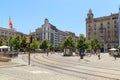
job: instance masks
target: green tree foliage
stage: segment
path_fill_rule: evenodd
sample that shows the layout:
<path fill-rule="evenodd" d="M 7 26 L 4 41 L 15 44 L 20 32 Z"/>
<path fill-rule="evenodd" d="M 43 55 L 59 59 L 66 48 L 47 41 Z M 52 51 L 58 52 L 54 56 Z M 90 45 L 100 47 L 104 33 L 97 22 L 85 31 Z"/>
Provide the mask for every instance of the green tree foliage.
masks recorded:
<path fill-rule="evenodd" d="M 64 47 L 65 51 L 64 55 L 66 55 L 66 49 L 69 49 L 70 51 L 69 55 L 72 55 L 72 49 L 75 48 L 75 40 L 71 37 L 73 36 L 69 36 L 64 40 L 63 45 L 63 49 Z"/>
<path fill-rule="evenodd" d="M 92 39 L 91 42 L 91 47 L 96 53 L 97 49 L 100 49 L 101 48 L 101 44 L 98 39 L 94 38 L 96 39 Z"/>
<path fill-rule="evenodd" d="M 87 45 L 86 42 L 86 37 L 85 39 L 84 35 L 81 34 L 78 39 L 77 42 L 77 48 L 80 49 L 84 49 L 84 50 L 89 47 Z"/>
<path fill-rule="evenodd" d="M 61 44 L 60 43 L 57 47 L 57 49 L 62 51 L 63 49 L 63 45 Z"/>
<path fill-rule="evenodd" d="M 86 41 L 86 50 L 91 50 L 91 42 L 90 41 Z"/>
<path fill-rule="evenodd" d="M 75 42 L 72 37 L 73 36 L 69 36 L 64 40 L 63 44 L 63 48 L 68 48 L 69 49 L 70 48 L 74 48 L 75 46 Z"/>
<path fill-rule="evenodd" d="M 2 38 L 0 38 L 0 46 L 7 45 L 7 41 L 6 41 Z"/>
<path fill-rule="evenodd" d="M 16 50 L 20 49 L 21 43 L 21 37 L 19 36 L 15 36 L 13 39 L 13 43 L 12 41 L 14 49 Z"/>
<path fill-rule="evenodd" d="M 12 49 L 14 39 L 15 38 L 11 36 L 9 39 L 9 43 L 8 41 L 10 47 L 10 51 L 12 51 L 13 47 Z"/>
<path fill-rule="evenodd" d="M 35 37 L 33 40 L 32 38 L 32 43 L 30 45 L 30 49 L 33 50 L 38 49 L 40 46 L 40 41 L 39 43 Z"/>
<path fill-rule="evenodd" d="M 50 51 L 52 51 L 56 48 L 55 47 L 54 45 L 50 45 L 49 48 Z"/>
<path fill-rule="evenodd" d="M 27 44 L 25 38 L 25 37 L 24 35 L 21 39 L 21 44 L 20 49 L 24 51 L 26 48 Z"/>
<path fill-rule="evenodd" d="M 40 45 L 40 48 L 44 50 L 45 52 L 47 48 L 48 49 L 49 44 L 48 40 L 43 40 Z"/>

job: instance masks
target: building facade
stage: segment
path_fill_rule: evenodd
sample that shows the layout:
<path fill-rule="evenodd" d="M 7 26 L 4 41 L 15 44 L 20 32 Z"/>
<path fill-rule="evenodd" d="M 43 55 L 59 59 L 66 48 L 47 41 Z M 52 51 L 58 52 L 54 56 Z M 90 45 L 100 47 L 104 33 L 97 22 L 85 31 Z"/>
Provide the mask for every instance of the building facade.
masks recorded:
<path fill-rule="evenodd" d="M 96 38 L 102 43 L 102 47 L 101 52 L 105 52 L 109 51 L 107 50 L 114 47 L 117 48 L 118 48 L 119 39 L 118 38 L 119 33 L 118 32 L 118 13 L 114 14 L 111 13 L 109 16 L 105 16 L 97 18 L 94 18 L 94 14 L 93 14 L 91 9 L 90 9 L 87 15 L 86 22 L 86 39 L 88 40 L 92 40 L 90 39 Z"/>
<path fill-rule="evenodd" d="M 118 22 L 118 32 L 119 36 L 118 34 L 119 39 L 118 37 L 119 45 L 119 49 L 120 47 L 120 8 L 119 6 L 119 11 Z"/>
<path fill-rule="evenodd" d="M 18 35 L 22 36 L 26 35 L 22 33 L 14 30 L 10 31 L 10 29 L 0 27 L 0 37 L 5 38 L 3 39 L 8 40 L 10 36 L 15 36 Z"/>
<path fill-rule="evenodd" d="M 49 23 L 48 19 L 45 19 L 44 23 L 41 27 L 37 28 L 35 32 L 36 32 L 36 37 L 38 41 L 42 41 L 42 40 L 46 39 L 50 42 L 49 43 L 55 46 L 57 46 L 57 45 L 62 43 L 65 39 L 67 36 L 72 35 L 72 37 L 75 37 L 75 33 L 62 31 L 58 29 L 53 25 Z"/>
<path fill-rule="evenodd" d="M 54 45 L 58 45 L 58 29 L 53 25 L 49 23 L 48 19 L 45 19 L 44 24 L 43 23 L 42 27 L 36 29 L 36 37 L 38 41 L 43 41 L 41 40 L 47 39 L 49 42 L 50 43 Z"/>

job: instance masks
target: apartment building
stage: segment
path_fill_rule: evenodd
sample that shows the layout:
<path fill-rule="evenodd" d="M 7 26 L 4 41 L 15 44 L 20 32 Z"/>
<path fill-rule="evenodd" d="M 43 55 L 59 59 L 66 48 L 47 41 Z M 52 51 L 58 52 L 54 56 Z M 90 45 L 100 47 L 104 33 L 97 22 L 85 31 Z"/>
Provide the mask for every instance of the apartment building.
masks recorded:
<path fill-rule="evenodd" d="M 37 28 L 35 32 L 36 32 L 36 37 L 38 41 L 43 41 L 41 40 L 47 39 L 48 40 L 50 44 L 57 46 L 57 45 L 62 43 L 65 39 L 66 37 L 70 35 L 74 38 L 75 37 L 75 33 L 71 32 L 68 32 L 67 30 L 67 32 L 57 29 L 56 26 L 55 26 L 48 22 L 50 21 L 47 19 L 45 19 L 44 23 L 41 27 Z"/>
<path fill-rule="evenodd" d="M 14 30 L 10 31 L 12 30 L 6 28 L 0 27 L 0 37 L 5 38 L 3 39 L 8 40 L 10 36 L 14 36 L 19 35 L 21 36 L 26 35 L 22 33 Z"/>
<path fill-rule="evenodd" d="M 114 13 L 114 15 L 112 12 L 109 16 L 97 17 L 99 18 L 94 18 L 94 14 L 93 14 L 91 9 L 90 9 L 87 15 L 86 22 L 86 39 L 88 40 L 92 40 L 90 39 L 96 38 L 102 43 L 102 47 L 101 51 L 103 52 L 107 52 L 109 50 L 107 49 L 114 48 L 112 47 L 118 48 L 118 42 L 119 44 L 118 35 L 119 35 L 118 32 L 118 13 Z"/>

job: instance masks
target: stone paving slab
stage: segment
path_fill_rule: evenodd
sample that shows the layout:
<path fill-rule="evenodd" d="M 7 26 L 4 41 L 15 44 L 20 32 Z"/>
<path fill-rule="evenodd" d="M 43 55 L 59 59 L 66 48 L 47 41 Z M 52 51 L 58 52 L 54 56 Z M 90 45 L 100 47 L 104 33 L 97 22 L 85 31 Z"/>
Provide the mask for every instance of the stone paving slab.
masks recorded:
<path fill-rule="evenodd" d="M 11 58 L 11 61 L 7 62 L 0 62 L 0 68 L 8 67 L 12 67 L 17 66 L 15 67 L 20 66 L 25 66 L 29 64 L 27 63 L 26 62 L 22 60 L 22 55 L 17 56 L 19 57 Z"/>
<path fill-rule="evenodd" d="M 25 66 L 27 65 L 15 63 L 11 62 L 3 63 L 5 62 L 0 62 L 0 68 L 4 68 L 15 67 L 21 66 Z"/>
<path fill-rule="evenodd" d="M 2 78 L 2 80 L 84 80 L 86 79 L 71 76 L 64 74 L 59 73 L 51 71 L 51 70 L 44 69 L 39 67 L 31 66 L 22 66 L 24 67 L 19 67 L 5 68 L 0 69 L 0 78 Z"/>
<path fill-rule="evenodd" d="M 55 53 L 57 54 L 52 54 L 51 56 L 51 53 L 48 57 L 48 58 L 59 61 L 63 61 L 64 59 L 64 62 L 72 63 L 76 63 L 77 64 L 81 63 L 81 65 L 87 66 L 91 66 L 95 67 L 93 66 L 100 68 L 104 68 L 108 69 L 119 70 L 120 72 L 120 58 L 117 58 L 115 61 L 114 57 L 108 55 L 110 54 L 106 53 L 101 53 L 101 59 L 99 60 L 97 55 L 87 56 L 84 57 L 84 59 L 80 59 L 80 57 L 78 56 L 69 56 L 65 57 L 67 56 L 62 56 L 62 54 L 59 54 Z"/>
<path fill-rule="evenodd" d="M 0 74 L 0 79 L 5 80 L 21 80 L 19 78 L 15 78 L 11 76 Z"/>
<path fill-rule="evenodd" d="M 18 67 L 4 68 L 0 68 L 0 78 L 4 80 L 89 80 L 91 79 L 87 79 L 75 77 L 69 75 L 57 73 L 58 72 L 53 72 L 49 70 L 45 69 L 32 66 L 21 66 L 23 67 Z M 17 63 L 21 65 L 24 65 L 22 64 L 26 65 L 27 63 L 22 60 L 22 56 L 21 55 L 17 58 L 12 59 L 12 60 L 11 64 L 13 62 L 17 64 Z M 89 58 L 86 57 L 87 60 L 91 60 L 91 62 L 99 62 L 100 60 L 98 60 L 96 56 L 92 56 Z M 78 61 L 79 57 L 71 56 L 73 57 L 66 57 L 67 58 L 72 59 Z M 104 55 L 101 60 L 102 61 L 107 60 L 109 61 L 109 56 L 107 59 Z M 57 56 L 59 55 L 55 55 L 53 56 Z M 62 57 L 62 58 L 66 58 L 64 57 Z M 78 65 L 77 67 L 79 67 Z M 93 79 L 94 80 L 94 76 Z M 99 80 L 101 80 L 100 78 Z M 104 80 L 106 80 L 105 78 Z M 118 60 L 119 62 L 119 59 Z"/>

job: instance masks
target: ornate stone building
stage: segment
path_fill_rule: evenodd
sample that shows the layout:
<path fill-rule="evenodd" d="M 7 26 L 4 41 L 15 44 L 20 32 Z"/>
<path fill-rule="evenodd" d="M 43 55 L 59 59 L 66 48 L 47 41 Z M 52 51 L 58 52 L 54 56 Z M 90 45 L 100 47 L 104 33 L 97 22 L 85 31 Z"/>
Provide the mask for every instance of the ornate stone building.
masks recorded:
<path fill-rule="evenodd" d="M 87 15 L 86 22 L 86 36 L 87 40 L 90 40 L 94 38 L 100 39 L 98 40 L 102 43 L 102 47 L 101 51 L 103 52 L 107 52 L 108 50 L 109 49 L 113 47 L 118 48 L 118 13 L 112 14 L 112 12 L 109 16 L 97 17 L 99 18 L 94 18 L 94 14 L 93 14 L 91 9 L 90 9 Z"/>
<path fill-rule="evenodd" d="M 37 28 L 35 32 L 36 32 L 36 37 L 38 41 L 43 41 L 41 40 L 47 39 L 48 40 L 50 44 L 55 45 L 55 46 L 62 43 L 66 37 L 70 35 L 74 38 L 75 37 L 75 33 L 62 31 L 58 29 L 53 25 L 49 23 L 48 19 L 45 19 L 44 23 L 41 27 Z"/>
<path fill-rule="evenodd" d="M 47 39 L 49 42 L 50 43 L 54 45 L 58 45 L 58 34 L 57 36 L 58 32 L 58 29 L 53 25 L 49 23 L 48 19 L 45 19 L 44 24 L 43 23 L 42 27 L 37 28 L 36 31 L 36 37 L 38 41 L 43 41 L 41 40 Z"/>

